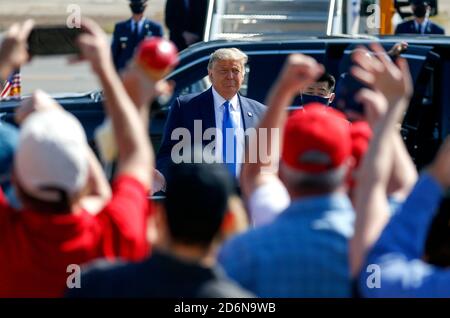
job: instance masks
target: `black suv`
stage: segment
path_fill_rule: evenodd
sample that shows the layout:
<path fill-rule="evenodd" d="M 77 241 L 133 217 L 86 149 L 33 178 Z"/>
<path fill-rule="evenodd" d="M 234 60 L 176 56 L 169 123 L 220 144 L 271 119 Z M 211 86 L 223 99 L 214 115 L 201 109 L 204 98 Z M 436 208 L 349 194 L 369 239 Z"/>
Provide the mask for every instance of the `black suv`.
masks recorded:
<path fill-rule="evenodd" d="M 149 132 L 156 150 L 160 144 L 164 126 L 171 103 L 177 95 L 200 92 L 208 88 L 210 84 L 207 75 L 207 66 L 210 54 L 220 47 L 237 47 L 249 56 L 245 81 L 240 93 L 246 96 L 264 103 L 267 93 L 274 82 L 287 56 L 292 53 L 301 53 L 309 55 L 325 65 L 327 71 L 338 79 L 340 74 L 348 70 L 351 51 L 358 45 L 365 45 L 375 40 L 380 42 L 387 50 L 400 41 L 409 42 L 409 49 L 402 55 L 408 60 L 414 81 L 414 95 L 402 126 L 402 133 L 409 151 L 419 169 L 430 162 L 442 140 L 450 131 L 450 37 L 398 37 L 390 36 L 379 38 L 315 37 L 309 38 L 268 40 L 255 38 L 243 41 L 215 41 L 197 44 L 180 53 L 180 64 L 167 78 L 176 82 L 174 97 L 167 101 L 156 101 L 152 108 L 152 124 Z M 103 119 L 102 96 L 99 91 L 82 95 L 57 98 L 58 102 L 67 110 L 79 118 L 86 130 L 89 140 L 93 145 L 93 130 Z M 12 111 L 18 105 L 18 101 L 2 101 L 0 105 L 0 116 L 7 121 L 12 121 Z"/>

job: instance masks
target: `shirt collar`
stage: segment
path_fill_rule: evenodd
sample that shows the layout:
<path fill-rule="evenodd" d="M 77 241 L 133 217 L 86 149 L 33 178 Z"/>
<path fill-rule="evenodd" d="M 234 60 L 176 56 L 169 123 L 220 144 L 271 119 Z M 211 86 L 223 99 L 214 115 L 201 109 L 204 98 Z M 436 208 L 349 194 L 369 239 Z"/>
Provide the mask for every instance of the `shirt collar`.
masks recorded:
<path fill-rule="evenodd" d="M 424 19 L 423 23 L 422 24 L 419 24 L 415 19 L 414 22 L 416 29 L 418 25 L 419 26 L 420 25 L 422 29 L 423 28 L 425 29 L 427 25 L 429 20 L 428 19 Z"/>
<path fill-rule="evenodd" d="M 212 87 L 212 91 L 214 102 L 214 106 L 216 111 L 221 111 L 222 109 L 222 105 L 225 103 L 226 99 L 224 98 Z M 230 101 L 233 110 L 236 111 L 238 110 L 239 104 L 239 99 L 237 93 Z"/>
<path fill-rule="evenodd" d="M 299 215 L 298 212 L 306 217 L 310 211 L 314 217 L 321 217 L 320 212 L 323 212 L 331 210 L 344 210 L 353 211 L 352 205 L 347 195 L 340 193 L 332 193 L 334 194 L 323 195 L 300 199 L 295 200 L 291 203 L 290 207 L 287 208 L 286 213 L 288 215 L 292 213 Z"/>
<path fill-rule="evenodd" d="M 144 15 L 139 21 L 137 21 L 139 27 L 144 23 L 145 19 Z M 131 17 L 130 22 L 133 29 L 135 21 L 133 18 L 132 19 Z"/>

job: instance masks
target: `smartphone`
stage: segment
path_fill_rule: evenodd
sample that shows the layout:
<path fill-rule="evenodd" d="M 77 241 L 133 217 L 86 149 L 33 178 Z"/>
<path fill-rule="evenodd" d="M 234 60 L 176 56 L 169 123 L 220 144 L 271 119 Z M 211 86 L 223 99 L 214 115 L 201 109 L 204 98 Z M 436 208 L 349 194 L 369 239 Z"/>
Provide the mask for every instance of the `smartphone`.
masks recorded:
<path fill-rule="evenodd" d="M 362 115 L 364 114 L 364 109 L 363 105 L 359 103 L 355 100 L 355 96 L 361 89 L 367 87 L 359 81 L 354 78 L 350 73 L 343 73 L 340 77 L 336 89 L 336 98 L 335 107 L 347 114 L 350 111 Z"/>
<path fill-rule="evenodd" d="M 75 41 L 82 32 L 81 28 L 69 28 L 65 26 L 36 26 L 31 32 L 28 38 L 28 51 L 31 56 L 42 55 L 56 55 L 79 54 L 79 49 Z"/>
<path fill-rule="evenodd" d="M 351 69 L 354 64 L 351 60 L 347 71 L 341 75 L 337 83 L 336 90 L 336 96 L 335 107 L 345 113 L 353 112 L 359 115 L 364 115 L 364 106 L 356 101 L 355 97 L 361 89 L 368 87 L 352 76 L 350 72 Z M 395 62 L 401 52 L 404 52 L 405 48 L 404 50 L 399 52 L 399 54 L 394 54 L 390 55 L 386 53 L 380 53 L 391 59 L 395 64 Z M 380 54 L 371 52 L 370 51 L 370 55 L 375 58 Z"/>

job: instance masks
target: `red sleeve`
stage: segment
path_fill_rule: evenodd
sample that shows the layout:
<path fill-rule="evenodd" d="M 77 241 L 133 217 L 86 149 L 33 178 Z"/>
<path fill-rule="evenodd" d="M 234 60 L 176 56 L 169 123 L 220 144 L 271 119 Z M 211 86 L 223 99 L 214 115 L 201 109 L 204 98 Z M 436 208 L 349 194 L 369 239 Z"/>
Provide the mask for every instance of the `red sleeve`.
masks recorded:
<path fill-rule="evenodd" d="M 0 186 L 0 206 L 2 206 L 7 205 L 7 201 L 3 192 L 2 188 Z"/>
<path fill-rule="evenodd" d="M 102 211 L 97 215 L 97 219 L 101 222 L 102 229 L 104 233 L 104 249 L 106 256 L 115 257 L 122 257 L 131 260 L 137 260 L 147 255 L 149 248 L 147 241 L 147 218 L 149 214 L 151 206 L 149 203 L 148 194 L 145 187 L 136 179 L 130 176 L 121 175 L 112 183 L 112 199 Z"/>
<path fill-rule="evenodd" d="M 7 224 L 7 221 L 10 216 L 12 211 L 7 200 L 7 199 L 2 190 L 0 186 L 0 228 Z M 3 230 L 0 230 L 0 232 L 3 232 Z"/>

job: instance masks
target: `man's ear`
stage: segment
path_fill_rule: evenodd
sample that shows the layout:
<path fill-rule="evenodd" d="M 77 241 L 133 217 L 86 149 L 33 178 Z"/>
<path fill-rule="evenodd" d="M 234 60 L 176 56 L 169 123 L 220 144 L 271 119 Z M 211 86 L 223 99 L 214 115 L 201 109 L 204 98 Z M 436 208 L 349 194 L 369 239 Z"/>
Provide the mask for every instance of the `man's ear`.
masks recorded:
<path fill-rule="evenodd" d="M 334 100 L 336 95 L 334 94 L 336 93 L 331 93 L 329 99 L 329 103 L 331 104 Z"/>
<path fill-rule="evenodd" d="M 208 76 L 210 81 L 212 82 L 213 81 L 213 77 L 212 72 L 209 68 L 208 70 Z"/>

